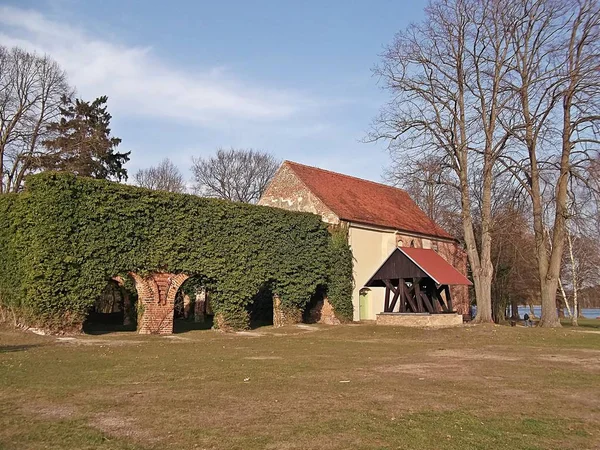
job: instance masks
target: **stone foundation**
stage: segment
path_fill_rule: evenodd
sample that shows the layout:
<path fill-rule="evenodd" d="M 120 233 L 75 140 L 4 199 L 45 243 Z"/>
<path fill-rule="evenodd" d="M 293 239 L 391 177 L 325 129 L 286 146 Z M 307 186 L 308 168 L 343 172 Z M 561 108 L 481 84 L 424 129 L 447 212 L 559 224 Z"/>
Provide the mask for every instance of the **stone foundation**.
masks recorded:
<path fill-rule="evenodd" d="M 311 309 L 309 314 L 311 323 L 318 323 L 330 325 L 338 325 L 342 322 L 335 316 L 335 313 L 333 307 L 326 296 L 324 299 L 320 301 Z"/>
<path fill-rule="evenodd" d="M 426 314 L 404 313 L 381 313 L 377 315 L 376 323 L 379 325 L 385 325 L 411 327 L 437 328 L 452 327 L 462 325 L 463 321 L 462 315 L 457 313 L 447 314 Z"/>

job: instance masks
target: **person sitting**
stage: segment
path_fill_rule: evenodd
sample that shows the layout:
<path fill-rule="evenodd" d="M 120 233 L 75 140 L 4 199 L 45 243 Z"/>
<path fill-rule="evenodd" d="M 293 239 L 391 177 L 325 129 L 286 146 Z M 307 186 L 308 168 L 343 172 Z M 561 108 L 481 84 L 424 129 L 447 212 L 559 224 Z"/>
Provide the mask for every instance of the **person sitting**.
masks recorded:
<path fill-rule="evenodd" d="M 524 325 L 527 327 L 533 326 L 532 321 L 530 317 L 527 313 L 525 313 L 524 318 Z"/>

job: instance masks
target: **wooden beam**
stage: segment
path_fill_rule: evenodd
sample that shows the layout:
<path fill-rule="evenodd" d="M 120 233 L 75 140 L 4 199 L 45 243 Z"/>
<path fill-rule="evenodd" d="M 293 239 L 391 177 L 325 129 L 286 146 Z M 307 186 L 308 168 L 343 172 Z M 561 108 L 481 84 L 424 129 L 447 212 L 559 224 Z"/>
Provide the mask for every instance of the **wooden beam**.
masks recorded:
<path fill-rule="evenodd" d="M 444 290 L 446 297 L 448 305 L 448 307 L 450 311 L 454 311 L 450 290 L 448 285 L 444 285 Z"/>
<path fill-rule="evenodd" d="M 411 296 L 409 291 L 404 282 L 400 283 L 400 285 L 403 290 L 405 296 L 409 306 L 410 306 L 412 312 L 417 312 L 417 307 L 413 297 Z"/>
<path fill-rule="evenodd" d="M 390 308 L 390 312 L 393 312 L 396 306 L 396 304 L 401 293 L 400 289 L 395 289 L 395 292 L 391 302 Z M 399 280 L 399 283 L 403 281 Z"/>
<path fill-rule="evenodd" d="M 385 295 L 384 312 L 391 312 L 389 307 L 390 299 L 390 291 L 389 282 L 388 280 L 384 280 L 385 286 L 386 284 L 385 291 Z"/>
<path fill-rule="evenodd" d="M 423 303 L 423 301 L 421 297 L 421 292 L 419 282 L 420 284 L 420 279 L 416 278 L 413 279 L 413 284 L 415 293 L 415 297 L 417 302 L 417 312 L 421 313 L 424 312 Z"/>
<path fill-rule="evenodd" d="M 400 306 L 399 310 L 402 314 L 406 312 L 406 306 L 407 302 L 406 298 L 405 291 L 400 285 L 404 285 L 404 281 L 403 279 L 399 279 L 398 291 L 400 292 Z"/>
<path fill-rule="evenodd" d="M 422 301 L 423 301 L 428 312 L 431 313 L 435 312 L 434 308 L 431 302 L 426 293 L 422 292 L 421 291 L 421 295 Z"/>

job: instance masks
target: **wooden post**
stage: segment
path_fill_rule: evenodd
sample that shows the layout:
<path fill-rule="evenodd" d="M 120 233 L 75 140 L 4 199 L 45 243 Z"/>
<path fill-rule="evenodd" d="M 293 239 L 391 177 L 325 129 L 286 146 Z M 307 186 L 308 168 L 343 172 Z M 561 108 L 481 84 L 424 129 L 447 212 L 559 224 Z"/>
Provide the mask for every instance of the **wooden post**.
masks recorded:
<path fill-rule="evenodd" d="M 384 280 L 385 286 L 385 297 L 384 312 L 391 312 L 390 309 L 390 281 L 388 280 Z"/>
<path fill-rule="evenodd" d="M 406 306 L 407 302 L 406 295 L 406 289 L 405 280 L 400 278 L 399 282 L 398 289 L 400 292 L 400 306 L 399 310 L 402 314 L 406 312 Z"/>
<path fill-rule="evenodd" d="M 444 285 L 444 290 L 446 297 L 447 305 L 450 312 L 452 312 L 453 311 L 453 307 L 450 290 L 448 285 Z"/>
<path fill-rule="evenodd" d="M 419 282 L 420 284 L 420 279 L 414 277 L 413 282 L 414 288 L 416 301 L 417 305 L 417 312 L 422 314 L 423 310 L 423 301 L 421 297 L 421 292 Z"/>

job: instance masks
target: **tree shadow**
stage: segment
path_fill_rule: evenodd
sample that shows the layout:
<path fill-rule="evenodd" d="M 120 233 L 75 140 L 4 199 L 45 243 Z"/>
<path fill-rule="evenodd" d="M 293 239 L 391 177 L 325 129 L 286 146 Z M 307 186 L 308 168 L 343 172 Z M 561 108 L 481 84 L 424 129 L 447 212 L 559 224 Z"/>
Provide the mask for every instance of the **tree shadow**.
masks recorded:
<path fill-rule="evenodd" d="M 8 345 L 0 346 L 0 354 L 3 353 L 9 353 L 22 351 L 26 351 L 32 348 L 35 348 L 45 346 L 41 344 L 27 344 L 25 345 Z"/>
<path fill-rule="evenodd" d="M 175 319 L 173 325 L 173 332 L 178 334 L 193 331 L 204 330 L 208 330 L 212 329 L 213 325 L 213 316 L 205 316 L 205 320 L 202 322 L 196 322 L 192 320 L 182 319 Z"/>

